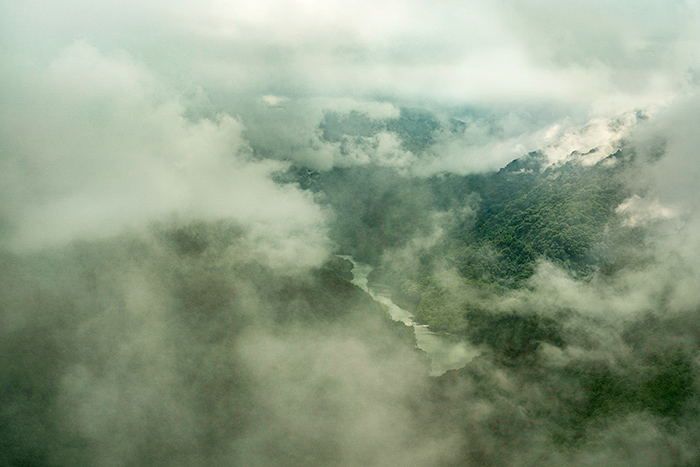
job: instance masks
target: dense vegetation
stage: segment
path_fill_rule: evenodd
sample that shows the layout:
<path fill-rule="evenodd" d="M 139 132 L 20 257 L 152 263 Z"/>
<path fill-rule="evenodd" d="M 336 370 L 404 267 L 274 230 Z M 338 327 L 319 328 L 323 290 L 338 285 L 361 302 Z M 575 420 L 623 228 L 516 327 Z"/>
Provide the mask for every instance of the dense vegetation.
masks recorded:
<path fill-rule="evenodd" d="M 536 152 L 514 161 L 496 173 L 465 176 L 447 174 L 428 178 L 405 177 L 387 169 L 368 168 L 336 169 L 327 173 L 304 173 L 301 186 L 317 191 L 339 216 L 330 231 L 340 250 L 376 266 L 369 280 L 391 286 L 394 301 L 413 312 L 417 321 L 479 347 L 483 353 L 465 367 L 436 378 L 430 402 L 443 423 L 463 432 L 466 441 L 456 465 L 537 465 L 588 462 L 580 456 L 599 455 L 612 444 L 634 445 L 633 439 L 645 439 L 655 447 L 629 451 L 614 462 L 641 465 L 696 465 L 697 455 L 673 446 L 700 441 L 700 435 L 693 421 L 700 411 L 698 309 L 666 317 L 662 314 L 663 296 L 647 315 L 629 317 L 622 326 L 583 315 L 574 309 L 553 305 L 545 312 L 534 305 L 496 309 L 492 305 L 516 292 L 527 293 L 533 287 L 529 281 L 543 260 L 553 265 L 573 282 L 606 286 L 627 270 L 639 270 L 655 261 L 644 256 L 645 230 L 622 225 L 615 210 L 630 194 L 623 180 L 636 158 L 631 151 L 622 150 L 588 167 L 573 157 L 562 165 L 546 166 L 544 156 Z M 609 341 L 625 350 L 606 350 L 599 334 L 612 334 Z M 435 237 L 436 222 L 441 233 Z"/>
<path fill-rule="evenodd" d="M 468 277 L 503 281 L 516 284 L 528 278 L 532 273 L 533 263 L 539 258 L 546 258 L 580 275 L 586 275 L 613 259 L 608 242 L 610 231 L 617 227 L 613 210 L 629 195 L 615 175 L 621 164 L 620 152 L 592 167 L 581 166 L 574 160 L 560 167 L 548 168 L 540 173 L 517 160 L 493 176 L 489 188 L 482 193 L 482 202 L 473 229 L 465 234 L 465 241 L 480 246 L 487 244 L 493 246 L 499 254 L 498 263 L 476 269 L 468 263 L 461 266 L 461 271 Z M 534 153 L 530 158 L 538 157 Z"/>
<path fill-rule="evenodd" d="M 352 284 L 351 263 L 335 256 L 321 267 L 290 274 L 252 257 L 245 227 L 227 222 L 162 223 L 143 231 L 24 254 L 0 252 L 0 301 L 2 373 L 0 379 L 0 465 L 117 465 L 115 458 L 133 465 L 367 465 L 380 458 L 388 465 L 429 465 L 452 467 L 467 465 L 698 465 L 700 438 L 700 310 L 691 303 L 694 281 L 687 282 L 672 307 L 673 275 L 665 282 L 653 269 L 671 260 L 638 250 L 648 232 L 623 226 L 615 210 L 630 194 L 621 181 L 634 156 L 623 150 L 592 166 L 581 165 L 575 157 L 562 165 L 546 166 L 543 154 L 534 152 L 493 173 L 465 176 L 446 174 L 422 178 L 375 166 L 338 168 L 322 173 L 296 167 L 279 178 L 310 190 L 331 214 L 329 235 L 336 251 L 375 266 L 369 281 L 390 287 L 395 302 L 412 311 L 417 322 L 477 349 L 481 354 L 461 368 L 431 379 L 411 329 L 390 319 L 384 308 Z M 327 114 L 320 129 L 330 142 L 389 131 L 399 135 L 405 148 L 419 152 L 430 146 L 437 127 L 430 114 L 405 109 L 398 118 L 380 124 L 361 114 Z M 620 298 L 638 285 L 624 274 L 641 272 L 650 267 L 646 284 L 663 284 L 642 301 L 635 290 L 630 305 Z M 542 277 L 563 283 L 564 290 L 542 290 Z M 667 271 L 689 275 L 688 270 L 676 265 Z"/>
<path fill-rule="evenodd" d="M 629 194 L 619 177 L 632 158 L 632 153 L 619 151 L 595 165 L 585 166 L 575 159 L 562 165 L 546 167 L 543 154 L 533 153 L 513 162 L 496 173 L 470 176 L 443 175 L 425 178 L 403 176 L 390 169 L 359 167 L 320 173 L 300 170 L 292 175 L 303 187 L 319 192 L 321 202 L 327 203 L 335 214 L 330 233 L 340 252 L 354 255 L 358 260 L 379 266 L 372 279 L 392 286 L 396 302 L 415 312 L 417 319 L 437 330 L 455 332 L 464 326 L 462 307 L 432 276 L 437 266 L 455 269 L 463 279 L 483 290 L 496 291 L 522 287 L 532 275 L 538 262 L 543 259 L 558 265 L 577 277 L 586 278 L 603 266 L 613 263 L 640 238 L 640 230 L 622 228 L 614 210 Z M 383 253 L 409 248 L 418 265 L 409 269 L 386 262 L 380 265 Z M 413 239 L 429 237 L 436 227 L 436 221 L 444 233 L 437 242 L 417 249 L 409 244 Z"/>

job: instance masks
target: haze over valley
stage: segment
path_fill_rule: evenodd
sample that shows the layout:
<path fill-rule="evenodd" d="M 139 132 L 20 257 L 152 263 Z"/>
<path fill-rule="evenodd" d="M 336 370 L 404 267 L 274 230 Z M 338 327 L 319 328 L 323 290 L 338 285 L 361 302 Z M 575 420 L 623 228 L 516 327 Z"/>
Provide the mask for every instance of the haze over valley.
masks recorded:
<path fill-rule="evenodd" d="M 694 1 L 542 2 L 511 0 L 465 2 L 246 0 L 64 1 L 24 0 L 0 3 L 0 466 L 418 466 L 691 466 L 700 464 L 700 160 L 700 10 Z"/>

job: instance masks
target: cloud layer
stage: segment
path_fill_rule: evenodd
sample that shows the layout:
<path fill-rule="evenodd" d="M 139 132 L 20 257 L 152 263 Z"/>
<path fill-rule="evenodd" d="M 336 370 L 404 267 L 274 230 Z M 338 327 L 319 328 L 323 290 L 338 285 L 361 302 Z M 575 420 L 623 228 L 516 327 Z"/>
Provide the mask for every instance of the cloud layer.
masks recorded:
<path fill-rule="evenodd" d="M 348 164 L 335 148 L 317 140 L 317 129 L 324 111 L 345 112 L 385 106 L 422 106 L 452 109 L 449 115 L 463 119 L 473 110 L 489 109 L 490 118 L 468 119 L 469 132 L 449 136 L 437 150 L 455 155 L 434 165 L 421 163 L 422 171 L 494 169 L 523 150 L 534 150 L 553 126 L 580 125 L 593 118 L 607 118 L 625 111 L 659 105 L 697 89 L 699 64 L 697 27 L 698 9 L 692 2 L 649 0 L 611 5 L 594 0 L 553 6 L 527 0 L 505 0 L 497 2 L 445 2 L 407 1 L 346 3 L 285 0 L 219 2 L 211 1 L 162 0 L 144 5 L 136 1 L 89 3 L 73 0 L 59 3 L 40 1 L 7 4 L 2 7 L 5 64 L 12 67 L 50 63 L 80 40 L 110 57 L 126 52 L 159 81 L 183 96 L 190 96 L 186 111 L 215 116 L 222 111 L 237 117 L 251 133 L 270 127 L 275 134 L 251 135 L 253 147 L 267 157 L 291 160 L 317 168 Z M 378 159 L 406 165 L 406 159 L 386 136 L 351 149 L 355 162 L 368 160 L 366 145 L 380 147 Z"/>
<path fill-rule="evenodd" d="M 659 358 L 697 382 L 697 326 L 700 230 L 697 158 L 700 72 L 698 7 L 691 1 L 659 0 L 546 4 L 538 0 L 341 2 L 308 0 L 224 1 L 167 0 L 110 2 L 30 0 L 0 3 L 0 331 L 1 446 L 12 446 L 0 461 L 60 465 L 310 465 L 397 465 L 532 464 L 572 465 L 689 463 L 697 459 L 697 394 L 678 397 L 678 432 L 666 431 L 663 398 L 648 388 L 664 377 Z M 308 190 L 279 182 L 290 165 L 322 171 L 351 168 L 335 202 L 329 189 L 326 201 L 362 218 L 370 238 L 349 215 L 335 224 L 377 264 L 386 246 L 396 248 L 383 258 L 416 275 L 426 252 L 443 247 L 448 229 L 468 228 L 479 200 L 465 195 L 453 211 L 432 210 L 430 192 L 417 178 L 443 172 L 465 174 L 496 169 L 527 152 L 540 150 L 554 166 L 578 150 L 580 161 L 591 166 L 627 143 L 636 157 L 625 176 L 632 195 L 616 208 L 624 229 L 646 229 L 633 259 L 583 281 L 542 260 L 524 288 L 493 294 L 478 289 L 437 259 L 431 280 L 458 314 L 471 304 L 489 310 L 484 322 L 506 316 L 503 333 L 480 344 L 487 351 L 468 368 L 433 381 L 404 328 L 394 328 L 378 306 L 328 269 L 320 270 L 333 248 L 326 232 L 332 216 Z M 585 384 L 601 374 L 623 383 L 644 409 L 587 419 L 568 434 L 558 431 L 592 391 Z M 507 366 L 496 347 L 524 344 L 509 337 L 552 321 L 563 337 L 534 345 L 532 366 Z"/>
<path fill-rule="evenodd" d="M 240 121 L 223 112 L 211 118 L 189 119 L 177 95 L 173 94 L 146 69 L 125 55 L 105 56 L 92 46 L 79 42 L 69 47 L 46 67 L 36 66 L 14 70 L 5 69 L 5 88 L 8 92 L 3 100 L 2 124 L 7 136 L 3 141 L 0 210 L 4 216 L 6 241 L 14 248 L 32 248 L 61 243 L 78 238 L 112 235 L 128 227 L 141 227 L 152 221 L 231 219 L 247 228 L 258 243 L 266 245 L 265 255 L 290 265 L 318 264 L 325 256 L 324 215 L 308 194 L 289 186 L 279 186 L 271 180 L 274 173 L 286 169 L 283 163 L 271 161 L 254 161 Z"/>

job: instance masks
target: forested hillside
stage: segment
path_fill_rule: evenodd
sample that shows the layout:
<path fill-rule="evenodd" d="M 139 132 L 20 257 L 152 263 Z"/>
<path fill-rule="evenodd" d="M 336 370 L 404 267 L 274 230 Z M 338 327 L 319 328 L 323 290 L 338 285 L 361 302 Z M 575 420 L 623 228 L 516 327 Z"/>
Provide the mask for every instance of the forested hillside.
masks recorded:
<path fill-rule="evenodd" d="M 700 2 L 692 0 L 582 1 L 484 0 L 322 0 L 13 0 L 0 5 L 0 467 L 700 467 Z"/>
<path fill-rule="evenodd" d="M 455 331 L 463 325 L 453 298 L 448 298 L 432 276 L 436 266 L 454 269 L 468 283 L 486 290 L 503 291 L 524 286 L 533 274 L 539 261 L 549 261 L 582 280 L 636 247 L 642 236 L 640 229 L 624 228 L 615 210 L 630 194 L 624 183 L 624 173 L 634 160 L 632 151 L 620 150 L 593 165 L 584 165 L 575 155 L 563 164 L 547 165 L 542 153 L 530 153 L 494 173 L 464 176 L 449 174 L 426 177 L 406 176 L 389 169 L 359 167 L 320 173 L 304 170 L 285 175 L 289 179 L 294 179 L 304 188 L 318 192 L 321 203 L 326 203 L 335 213 L 330 233 L 339 252 L 354 255 L 358 260 L 379 266 L 372 278 L 394 288 L 395 299 L 414 311 L 418 319 L 437 330 Z M 382 255 L 411 247 L 418 266 L 407 269 L 382 260 Z M 437 227 L 441 233 L 431 244 L 417 248 L 411 242 L 434 235 Z"/>
<path fill-rule="evenodd" d="M 640 449 L 623 457 L 638 465 L 690 465 L 691 453 L 679 447 L 700 439 L 694 419 L 698 413 L 698 310 L 694 308 L 668 314 L 674 284 L 654 282 L 640 301 L 638 290 L 629 285 L 652 273 L 677 277 L 665 256 L 655 256 L 649 246 L 652 236 L 650 228 L 626 221 L 620 208 L 633 194 L 628 179 L 636 170 L 637 154 L 624 147 L 593 164 L 583 163 L 578 153 L 552 165 L 540 151 L 527 154 L 495 172 L 462 176 L 451 174 L 417 177 L 377 168 L 336 169 L 325 173 L 305 172 L 295 175 L 302 187 L 313 190 L 338 216 L 331 224 L 331 235 L 339 252 L 354 255 L 377 266 L 370 278 L 373 283 L 391 286 L 394 301 L 411 310 L 419 323 L 480 348 L 482 354 L 464 367 L 435 378 L 429 401 L 441 423 L 465 434 L 467 439 L 454 465 L 541 465 L 585 462 L 586 455 L 609 456 L 615 441 Z M 619 309 L 627 307 L 629 315 L 621 319 Z"/>

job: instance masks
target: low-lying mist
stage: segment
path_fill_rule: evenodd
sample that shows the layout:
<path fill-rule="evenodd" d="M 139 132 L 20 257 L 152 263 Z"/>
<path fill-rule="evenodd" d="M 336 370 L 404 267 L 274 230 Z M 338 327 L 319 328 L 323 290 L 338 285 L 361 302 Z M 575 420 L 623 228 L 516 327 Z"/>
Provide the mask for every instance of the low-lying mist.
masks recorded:
<path fill-rule="evenodd" d="M 244 250 L 248 233 L 226 223 L 159 225 L 145 232 L 133 232 L 101 241 L 84 241 L 23 256 L 5 252 L 2 257 L 2 465 L 385 465 L 433 465 L 448 456 L 457 438 L 426 422 L 428 415 L 422 403 L 428 388 L 427 363 L 416 349 L 408 327 L 392 322 L 377 303 L 329 269 L 316 269 L 292 276 L 251 260 Z"/>
<path fill-rule="evenodd" d="M 19 2 L 0 6 L 0 466 L 538 466 L 691 466 L 700 464 L 700 230 L 697 150 L 700 146 L 696 8 L 688 2 L 647 3 L 641 8 L 592 1 L 544 9 L 527 1 L 434 5 L 424 1 L 348 6 L 275 1 L 218 3 L 162 0 L 154 3 Z M 354 284 L 347 255 L 372 267 L 368 287 L 383 290 L 421 326 L 479 354 L 463 367 L 431 377 L 429 356 L 418 349 L 413 329 L 391 319 L 385 307 Z"/>

